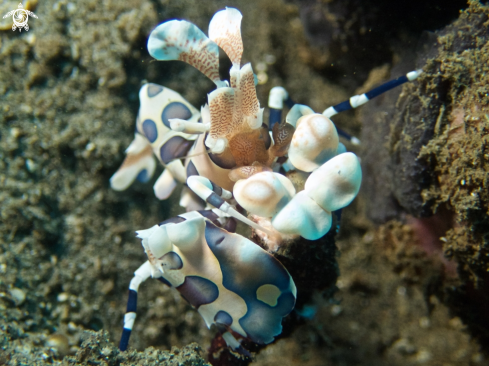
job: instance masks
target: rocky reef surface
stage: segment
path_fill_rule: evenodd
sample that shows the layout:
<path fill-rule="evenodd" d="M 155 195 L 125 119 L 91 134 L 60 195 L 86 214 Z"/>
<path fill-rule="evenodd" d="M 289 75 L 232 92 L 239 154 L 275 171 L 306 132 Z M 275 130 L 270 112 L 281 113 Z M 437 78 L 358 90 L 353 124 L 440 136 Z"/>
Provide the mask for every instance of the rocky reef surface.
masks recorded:
<path fill-rule="evenodd" d="M 417 2 L 404 13 L 387 13 L 391 1 L 177 1 L 158 0 L 94 1 L 47 0 L 24 2 L 39 18 L 29 19 L 30 31 L 13 32 L 5 18 L 0 21 L 0 364 L 11 365 L 157 365 L 241 364 L 249 362 L 215 351 L 214 333 L 206 328 L 202 319 L 177 293 L 152 280 L 141 286 L 137 319 L 129 351 L 121 354 L 116 347 L 121 330 L 129 280 L 146 256 L 133 233 L 182 212 L 177 203 L 178 191 L 169 201 L 156 200 L 150 184 L 136 184 L 125 192 L 110 191 L 108 180 L 117 169 L 132 138 L 140 85 L 147 80 L 175 89 L 196 106 L 202 105 L 213 84 L 195 70 L 179 62 L 155 63 L 146 51 L 146 38 L 153 27 L 170 18 L 188 19 L 205 31 L 214 12 L 230 5 L 243 12 L 244 62 L 250 62 L 261 75 L 257 93 L 264 106 L 271 86 L 284 85 L 294 99 L 318 111 L 418 66 L 426 73 L 416 82 L 379 98 L 355 112 L 334 117 L 336 125 L 360 137 L 363 143 L 358 152 L 363 162 L 364 186 L 358 199 L 344 211 L 340 232 L 336 239 L 339 275 L 335 291 L 310 293 L 286 323 L 283 337 L 254 355 L 257 365 L 484 365 L 488 359 L 487 278 L 488 215 L 487 130 L 489 125 L 487 91 L 488 8 L 477 2 Z M 1 15 L 18 7 L 17 1 L 4 1 L 0 6 Z M 222 55 L 223 73 L 231 66 Z"/>

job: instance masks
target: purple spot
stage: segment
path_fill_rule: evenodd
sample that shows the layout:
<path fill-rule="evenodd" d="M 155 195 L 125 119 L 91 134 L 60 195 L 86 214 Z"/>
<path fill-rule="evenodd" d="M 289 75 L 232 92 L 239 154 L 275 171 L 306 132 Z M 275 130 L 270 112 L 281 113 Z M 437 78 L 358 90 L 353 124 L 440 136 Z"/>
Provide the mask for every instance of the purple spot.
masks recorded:
<path fill-rule="evenodd" d="M 157 128 L 155 122 L 150 119 L 146 119 L 143 123 L 142 126 L 144 133 L 148 140 L 152 143 L 156 140 L 158 135 Z"/>
<path fill-rule="evenodd" d="M 241 297 L 247 305 L 247 313 L 239 319 L 239 323 L 252 341 L 261 344 L 267 344 L 273 341 L 274 337 L 281 333 L 282 328 L 281 324 L 282 318 L 291 312 L 295 303 L 295 298 L 290 286 L 291 277 L 280 262 L 251 241 L 245 240 L 236 240 L 236 235 L 227 232 L 206 221 L 205 237 L 209 247 L 219 262 L 223 278 L 223 286 Z M 256 290 L 266 284 L 275 285 L 281 293 L 277 301 L 277 305 L 273 307 L 257 299 Z"/>
<path fill-rule="evenodd" d="M 147 87 L 147 96 L 151 98 L 157 95 L 162 92 L 164 88 L 162 86 L 155 84 L 150 83 Z"/>
<path fill-rule="evenodd" d="M 217 299 L 219 295 L 219 291 L 217 285 L 211 281 L 207 279 L 197 276 L 186 276 L 184 283 L 176 288 L 180 293 L 190 304 L 196 308 L 202 305 L 208 304 L 213 302 Z"/>
<path fill-rule="evenodd" d="M 191 160 L 187 166 L 187 170 L 186 168 L 187 174 L 187 178 L 191 176 L 197 175 L 198 176 L 199 174 L 195 166 Z"/>
<path fill-rule="evenodd" d="M 170 129 L 170 124 L 169 119 L 177 118 L 187 120 L 193 116 L 189 108 L 180 102 L 172 102 L 165 107 L 162 113 L 161 118 L 164 124 Z"/>
<path fill-rule="evenodd" d="M 232 154 L 214 154 L 210 152 L 209 153 L 209 149 L 206 145 L 205 147 L 209 157 L 214 164 L 221 168 L 226 169 L 231 169 L 235 167 L 236 163 Z M 206 133 L 204 140 L 204 142 L 207 137 Z"/>
<path fill-rule="evenodd" d="M 180 136 L 175 136 L 171 138 L 165 143 L 161 146 L 160 151 L 160 158 L 163 163 L 168 163 L 178 158 L 185 156 L 193 145 L 194 141 L 190 141 Z"/>
<path fill-rule="evenodd" d="M 248 309 L 246 315 L 239 319 L 239 323 L 252 341 L 259 344 L 267 344 L 273 341 L 274 337 L 278 335 L 282 332 L 282 318 L 289 314 L 295 306 L 295 298 L 292 293 L 288 292 L 286 293 L 282 293 L 278 299 L 278 303 L 274 308 L 260 301 L 246 301 Z"/>
<path fill-rule="evenodd" d="M 214 320 L 217 324 L 218 323 L 228 326 L 232 326 L 231 325 L 233 321 L 232 317 L 226 312 L 221 310 L 215 315 Z"/>
<path fill-rule="evenodd" d="M 208 245 L 214 253 L 214 248 L 220 244 L 225 238 L 225 232 L 219 228 L 213 225 L 211 225 L 206 222 L 206 224 L 205 237 Z M 219 257 L 216 256 L 218 259 L 219 261 Z"/>
<path fill-rule="evenodd" d="M 150 177 L 146 169 L 142 169 L 138 174 L 136 179 L 140 182 L 145 183 L 149 181 Z"/>
<path fill-rule="evenodd" d="M 219 155 L 223 155 L 222 154 L 218 154 L 208 153 L 208 155 L 213 163 L 220 167 L 220 168 L 227 169 L 231 169 L 235 167 L 236 167 L 236 162 L 235 164 L 234 158 L 228 158 L 224 159 Z"/>
<path fill-rule="evenodd" d="M 177 270 L 182 268 L 183 267 L 183 263 L 180 257 L 177 253 L 173 252 L 169 252 L 163 256 L 159 259 L 163 261 L 163 265 L 165 269 L 173 270 Z"/>

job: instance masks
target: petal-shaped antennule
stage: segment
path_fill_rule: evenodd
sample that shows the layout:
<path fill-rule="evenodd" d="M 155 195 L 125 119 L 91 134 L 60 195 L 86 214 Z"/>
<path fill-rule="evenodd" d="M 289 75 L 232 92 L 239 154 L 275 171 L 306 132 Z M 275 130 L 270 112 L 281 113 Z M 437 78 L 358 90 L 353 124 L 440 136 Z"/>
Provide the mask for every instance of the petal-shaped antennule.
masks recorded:
<path fill-rule="evenodd" d="M 335 211 L 344 207 L 351 203 L 358 193 L 360 188 L 362 177 L 361 169 L 358 157 L 351 152 L 347 152 L 334 157 L 312 173 L 306 181 L 304 189 L 308 196 L 326 211 Z"/>
<path fill-rule="evenodd" d="M 215 153 L 220 153 L 225 146 L 219 148 L 216 146 L 216 140 L 223 139 L 227 140 L 233 126 L 233 115 L 232 111 L 234 110 L 235 100 L 234 89 L 229 87 L 221 88 L 215 90 L 208 95 L 208 99 L 210 120 L 210 130 L 205 144 Z M 215 151 L 217 148 L 221 151 Z"/>
<path fill-rule="evenodd" d="M 191 65 L 200 71 L 215 83 L 218 88 L 226 86 L 225 82 L 220 80 L 219 73 L 219 52 L 217 44 L 212 41 L 195 25 L 186 21 L 173 20 L 161 24 L 154 29 L 151 33 L 148 40 L 148 50 L 151 56 L 160 61 L 177 60 L 183 61 Z"/>
<path fill-rule="evenodd" d="M 262 126 L 263 116 L 263 109 L 260 109 L 260 104 L 256 94 L 255 84 L 253 71 L 250 62 L 241 68 L 239 75 L 239 81 L 238 85 L 240 108 L 242 113 L 250 128 L 255 129 Z"/>
<path fill-rule="evenodd" d="M 209 25 L 209 38 L 225 51 L 228 56 L 235 67 L 239 70 L 241 58 L 243 51 L 243 46 L 240 28 L 241 24 L 242 14 L 237 9 L 231 8 L 226 8 L 226 9 L 218 12 L 214 15 Z"/>

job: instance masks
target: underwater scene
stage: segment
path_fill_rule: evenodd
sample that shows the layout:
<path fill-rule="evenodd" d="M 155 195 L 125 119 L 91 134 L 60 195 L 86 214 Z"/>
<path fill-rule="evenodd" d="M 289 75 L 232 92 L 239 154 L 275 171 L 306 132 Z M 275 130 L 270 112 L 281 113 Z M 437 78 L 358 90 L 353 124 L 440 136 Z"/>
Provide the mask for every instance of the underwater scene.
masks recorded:
<path fill-rule="evenodd" d="M 475 366 L 489 364 L 489 3 L 477 0 L 413 1 L 359 0 L 0 0 L 0 365 L 91 365 L 120 366 L 192 365 L 349 366 L 378 365 Z"/>

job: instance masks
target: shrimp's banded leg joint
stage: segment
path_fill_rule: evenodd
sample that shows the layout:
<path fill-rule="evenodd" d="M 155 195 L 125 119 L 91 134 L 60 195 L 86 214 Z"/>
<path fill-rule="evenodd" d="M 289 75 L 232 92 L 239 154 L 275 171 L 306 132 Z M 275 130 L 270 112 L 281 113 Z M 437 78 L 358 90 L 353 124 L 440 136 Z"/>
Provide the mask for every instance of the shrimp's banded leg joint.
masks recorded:
<path fill-rule="evenodd" d="M 269 95 L 268 105 L 269 109 L 269 128 L 272 129 L 275 123 L 280 123 L 282 118 L 282 112 L 284 104 L 290 109 L 296 104 L 290 97 L 287 91 L 283 87 L 278 86 L 271 88 Z"/>
<path fill-rule="evenodd" d="M 191 190 L 208 203 L 238 220 L 256 229 L 264 232 L 270 235 L 273 235 L 273 233 L 250 220 L 241 214 L 227 202 L 224 200 L 232 198 L 231 192 L 225 190 L 206 178 L 199 176 L 190 176 L 187 180 L 187 184 Z"/>
<path fill-rule="evenodd" d="M 138 291 L 140 284 L 147 280 L 151 275 L 151 266 L 148 260 L 134 272 L 134 276 L 130 283 L 129 288 L 128 300 L 127 304 L 126 313 L 124 317 L 124 325 L 122 334 L 119 345 L 119 350 L 124 351 L 127 349 L 129 340 L 136 317 Z"/>
<path fill-rule="evenodd" d="M 352 96 L 349 100 L 342 102 L 334 106 L 332 106 L 324 110 L 322 114 L 328 118 L 337 114 L 338 113 L 351 109 L 356 108 L 366 103 L 372 99 L 390 90 L 407 82 L 413 81 L 418 78 L 421 74 L 423 70 L 417 70 L 409 72 L 405 75 L 393 80 L 391 80 L 363 94 L 359 95 Z"/>
<path fill-rule="evenodd" d="M 403 76 L 389 81 L 361 95 L 356 95 L 334 106 L 329 107 L 322 112 L 325 117 L 329 118 L 341 112 L 356 108 L 366 103 L 376 97 L 402 84 L 416 80 L 422 73 L 421 69 L 412 71 Z M 311 113 L 315 113 L 309 107 L 296 104 L 292 101 L 287 91 L 282 87 L 273 87 L 270 92 L 268 105 L 270 110 L 269 125 L 270 129 L 276 123 L 281 121 L 283 105 L 286 104 L 290 111 L 287 117 L 287 122 L 293 124 L 294 126 L 299 117 Z M 359 139 L 338 128 L 337 127 L 338 134 L 345 139 L 355 145 L 360 145 Z"/>

